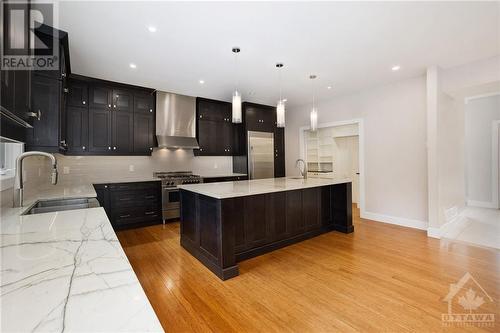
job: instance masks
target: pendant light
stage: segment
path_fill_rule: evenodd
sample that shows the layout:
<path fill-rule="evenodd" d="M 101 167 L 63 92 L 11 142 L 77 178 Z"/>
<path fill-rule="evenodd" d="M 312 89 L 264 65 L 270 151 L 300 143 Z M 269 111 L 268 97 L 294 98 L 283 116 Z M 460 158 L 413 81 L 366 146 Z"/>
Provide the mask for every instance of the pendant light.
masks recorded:
<path fill-rule="evenodd" d="M 239 47 L 235 47 L 231 50 L 235 55 L 235 64 L 236 70 L 235 68 L 237 80 L 236 81 L 236 87 L 233 93 L 232 100 L 232 122 L 235 123 L 241 123 L 242 121 L 242 106 L 241 95 L 239 91 L 237 90 L 238 82 L 238 65 L 237 61 L 238 53 L 240 52 L 240 48 Z"/>
<path fill-rule="evenodd" d="M 279 92 L 280 92 L 279 96 L 279 100 L 277 104 L 276 110 L 277 120 L 276 118 L 278 128 L 284 128 L 285 126 L 285 105 L 284 101 L 282 97 L 281 74 L 282 69 L 284 65 L 282 64 L 284 63 L 277 63 L 276 66 L 278 68 L 279 72 Z"/>
<path fill-rule="evenodd" d="M 316 131 L 317 129 L 317 119 L 318 115 L 317 114 L 317 110 L 315 106 L 315 105 L 314 84 L 312 80 L 316 79 L 317 76 L 315 75 L 310 75 L 309 78 L 311 79 L 312 85 L 312 108 L 310 114 L 310 125 L 311 131 Z"/>

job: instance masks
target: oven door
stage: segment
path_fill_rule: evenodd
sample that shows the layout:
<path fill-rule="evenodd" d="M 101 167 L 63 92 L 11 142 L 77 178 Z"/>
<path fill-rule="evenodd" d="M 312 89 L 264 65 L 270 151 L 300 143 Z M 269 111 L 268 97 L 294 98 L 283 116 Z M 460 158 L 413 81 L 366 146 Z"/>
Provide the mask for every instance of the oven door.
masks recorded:
<path fill-rule="evenodd" d="M 180 196 L 179 189 L 174 187 L 162 186 L 162 204 L 163 218 L 164 220 L 168 219 L 179 218 L 180 216 Z"/>

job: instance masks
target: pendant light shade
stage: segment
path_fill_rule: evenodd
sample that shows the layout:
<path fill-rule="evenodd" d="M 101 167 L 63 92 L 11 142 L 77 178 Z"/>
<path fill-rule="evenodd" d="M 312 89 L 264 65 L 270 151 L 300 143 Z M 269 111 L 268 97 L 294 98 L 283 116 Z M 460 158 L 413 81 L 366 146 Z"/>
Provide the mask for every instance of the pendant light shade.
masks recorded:
<path fill-rule="evenodd" d="M 277 114 L 277 127 L 281 128 L 285 127 L 285 105 L 282 99 L 277 104 L 277 110 L 276 108 Z"/>
<path fill-rule="evenodd" d="M 317 109 L 313 107 L 310 113 L 310 127 L 312 131 L 316 131 L 317 129 Z"/>
<path fill-rule="evenodd" d="M 232 122 L 235 123 L 241 123 L 242 121 L 242 104 L 241 97 L 240 93 L 236 90 L 235 90 L 232 97 Z"/>
<path fill-rule="evenodd" d="M 285 126 L 285 105 L 284 101 L 282 97 L 281 76 L 281 71 L 283 67 L 283 63 L 277 63 L 276 66 L 278 68 L 279 72 L 279 86 L 280 94 L 276 109 L 276 117 L 277 115 L 276 123 L 278 128 L 284 128 Z"/>
<path fill-rule="evenodd" d="M 237 89 L 236 87 L 235 89 L 232 98 L 232 122 L 235 123 L 242 123 L 242 106 L 241 95 Z M 238 47 L 234 47 L 233 46 L 232 51 L 235 55 L 235 70 L 237 74 L 238 70 L 237 65 L 237 58 L 239 51 L 240 53 L 240 48 Z M 237 83 L 236 86 L 237 88 Z"/>
<path fill-rule="evenodd" d="M 314 86 L 312 83 L 312 108 L 310 114 L 310 125 L 311 131 L 315 131 L 317 130 L 318 118 L 317 110 L 315 106 L 315 99 L 314 90 Z M 309 77 L 311 80 L 311 82 L 318 76 L 314 75 L 310 75 Z"/>

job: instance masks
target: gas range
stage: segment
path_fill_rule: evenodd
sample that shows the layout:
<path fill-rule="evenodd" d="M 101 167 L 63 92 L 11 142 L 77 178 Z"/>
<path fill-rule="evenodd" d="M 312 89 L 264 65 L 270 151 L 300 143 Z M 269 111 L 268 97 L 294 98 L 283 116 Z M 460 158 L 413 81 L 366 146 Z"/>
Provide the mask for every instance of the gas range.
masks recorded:
<path fill-rule="evenodd" d="M 189 171 L 177 171 L 175 172 L 153 172 L 153 176 L 162 180 L 162 186 L 167 187 L 176 187 L 182 184 L 195 184 L 203 182 L 201 175 L 195 175 Z"/>
<path fill-rule="evenodd" d="M 198 175 L 194 175 L 189 171 L 180 171 L 176 172 L 154 172 L 153 176 L 161 179 L 162 185 L 162 205 L 163 219 L 165 224 L 165 220 L 180 218 L 180 207 L 179 203 L 180 199 L 178 185 L 185 184 L 193 184 L 202 183 L 203 181 L 202 177 Z"/>

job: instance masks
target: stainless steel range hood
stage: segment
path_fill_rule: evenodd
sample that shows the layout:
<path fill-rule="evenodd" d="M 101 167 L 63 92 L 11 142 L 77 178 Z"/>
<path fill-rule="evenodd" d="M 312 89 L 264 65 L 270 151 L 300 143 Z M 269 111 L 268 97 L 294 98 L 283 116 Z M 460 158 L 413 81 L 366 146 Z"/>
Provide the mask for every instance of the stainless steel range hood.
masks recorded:
<path fill-rule="evenodd" d="M 156 93 L 156 132 L 159 148 L 175 148 L 198 149 L 199 147 L 196 137 L 196 99 L 194 97 L 158 91 Z"/>

